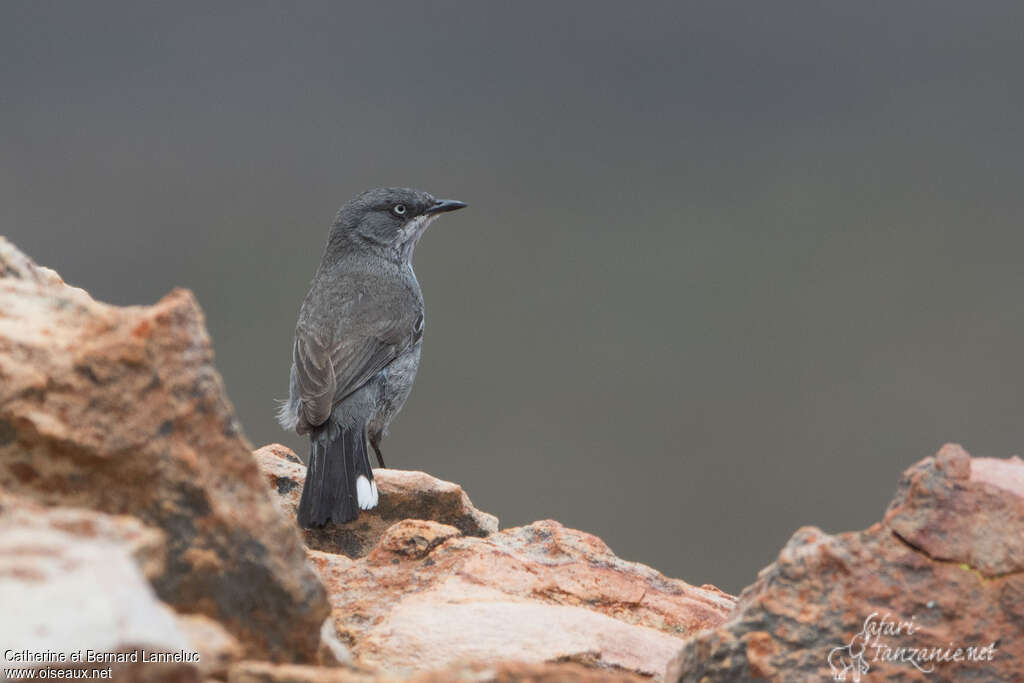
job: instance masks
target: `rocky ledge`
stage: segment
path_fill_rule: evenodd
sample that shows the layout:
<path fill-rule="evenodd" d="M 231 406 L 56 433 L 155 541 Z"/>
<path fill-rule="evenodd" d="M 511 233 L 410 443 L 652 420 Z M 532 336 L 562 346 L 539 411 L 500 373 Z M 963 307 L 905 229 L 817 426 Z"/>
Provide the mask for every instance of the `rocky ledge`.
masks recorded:
<path fill-rule="evenodd" d="M 201 312 L 191 293 L 176 290 L 153 306 L 121 308 L 102 304 L 37 265 L 0 237 L 0 604 L 4 667 L 103 669 L 123 681 L 225 681 L 253 683 L 360 681 L 629 681 L 858 680 L 1024 680 L 1018 664 L 1024 656 L 1024 466 L 1020 459 L 973 458 L 953 445 L 907 469 L 884 519 L 865 531 L 831 535 L 810 526 L 801 530 L 737 600 L 709 585 L 694 586 L 615 556 L 600 539 L 549 520 L 501 531 L 496 518 L 475 508 L 463 488 L 421 472 L 376 471 L 383 504 L 352 523 L 300 532 L 293 515 L 306 471 L 294 453 L 276 444 L 254 451 L 245 440 L 217 372 Z M 73 653 L 101 652 L 104 662 L 72 660 Z M 28 653 L 49 653 L 43 662 Z"/>
<path fill-rule="evenodd" d="M 711 586 L 697 587 L 664 576 L 646 566 L 620 560 L 598 538 L 548 520 L 498 532 L 496 518 L 476 510 L 460 487 L 419 472 L 376 470 L 375 475 L 385 503 L 351 523 L 306 536 L 317 542 L 307 553 L 326 586 L 339 639 L 350 645 L 357 660 L 366 667 L 398 675 L 449 667 L 464 661 L 581 662 L 600 668 L 660 677 L 684 637 L 723 622 L 732 608 L 734 599 Z M 255 453 L 285 514 L 292 515 L 303 482 L 304 469 L 289 450 L 276 444 Z"/>

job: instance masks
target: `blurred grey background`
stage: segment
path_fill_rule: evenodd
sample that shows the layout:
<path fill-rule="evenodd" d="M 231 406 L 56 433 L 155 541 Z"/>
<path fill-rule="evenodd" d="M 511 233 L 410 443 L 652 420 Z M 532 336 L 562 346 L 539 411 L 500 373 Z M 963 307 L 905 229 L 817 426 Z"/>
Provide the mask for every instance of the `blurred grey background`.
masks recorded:
<path fill-rule="evenodd" d="M 274 399 L 285 397 L 294 319 L 338 205 L 368 186 L 408 185 L 469 202 L 472 208 L 436 222 L 417 250 L 416 267 L 428 303 L 424 359 L 416 389 L 384 447 L 389 463 L 463 483 L 475 503 L 510 526 L 548 517 L 599 535 L 620 555 L 692 582 L 742 589 L 802 524 L 837 531 L 863 528 L 880 518 L 903 469 L 953 439 L 977 455 L 1010 456 L 1024 444 L 1024 379 L 1022 85 L 1024 5 L 1018 2 L 346 3 L 294 3 L 4 2 L 0 9 L 0 233 L 98 298 L 121 304 L 149 304 L 177 285 L 194 289 L 206 313 L 220 368 L 251 442 L 306 446 L 273 422 Z"/>

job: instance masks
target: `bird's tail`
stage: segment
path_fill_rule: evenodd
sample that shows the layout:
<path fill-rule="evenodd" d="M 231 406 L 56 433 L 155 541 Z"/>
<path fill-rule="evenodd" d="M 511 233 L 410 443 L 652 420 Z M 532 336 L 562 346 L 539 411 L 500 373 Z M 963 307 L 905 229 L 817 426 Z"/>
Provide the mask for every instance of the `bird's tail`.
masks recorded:
<path fill-rule="evenodd" d="M 357 519 L 359 509 L 367 510 L 377 506 L 378 496 L 366 448 L 365 427 L 346 427 L 311 434 L 310 455 L 306 477 L 298 509 L 298 523 L 302 528 L 320 527 L 328 522 L 343 523 Z"/>

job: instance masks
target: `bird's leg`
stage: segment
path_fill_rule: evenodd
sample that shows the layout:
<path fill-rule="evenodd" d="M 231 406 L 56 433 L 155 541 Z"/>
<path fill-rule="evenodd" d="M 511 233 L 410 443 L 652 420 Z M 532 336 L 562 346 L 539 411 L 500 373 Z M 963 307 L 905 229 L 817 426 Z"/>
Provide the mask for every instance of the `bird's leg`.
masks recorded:
<path fill-rule="evenodd" d="M 378 440 L 371 439 L 370 442 L 379 462 L 381 468 L 386 468 L 379 446 Z"/>

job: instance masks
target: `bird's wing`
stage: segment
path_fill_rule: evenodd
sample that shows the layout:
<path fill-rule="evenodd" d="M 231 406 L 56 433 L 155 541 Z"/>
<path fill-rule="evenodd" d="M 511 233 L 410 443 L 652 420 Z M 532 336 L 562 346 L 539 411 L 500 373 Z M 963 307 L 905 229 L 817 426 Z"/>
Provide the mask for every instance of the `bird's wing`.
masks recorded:
<path fill-rule="evenodd" d="M 319 425 L 327 420 L 333 408 L 333 400 L 336 378 L 329 348 L 313 331 L 300 325 L 296 330 L 293 348 L 293 363 L 295 382 L 293 391 L 297 390 L 298 403 L 297 407 L 298 417 L 311 425 Z"/>
<path fill-rule="evenodd" d="M 359 298 L 331 333 L 318 332 L 302 322 L 297 326 L 293 351 L 293 360 L 296 370 L 300 417 L 314 427 L 328 420 L 335 405 L 364 384 L 396 358 L 415 341 L 415 312 L 378 300 L 373 303 L 367 298 Z M 397 310 L 401 312 L 397 316 L 391 313 Z"/>

